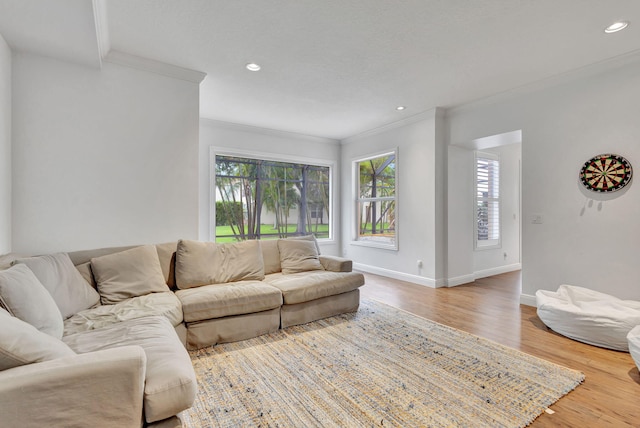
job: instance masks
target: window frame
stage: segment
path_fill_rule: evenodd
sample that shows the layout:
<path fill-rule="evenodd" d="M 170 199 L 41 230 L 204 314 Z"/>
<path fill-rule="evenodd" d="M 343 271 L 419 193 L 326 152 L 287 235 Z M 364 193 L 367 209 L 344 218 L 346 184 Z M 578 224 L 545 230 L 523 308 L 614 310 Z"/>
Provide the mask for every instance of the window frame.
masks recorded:
<path fill-rule="evenodd" d="M 329 238 L 316 238 L 319 244 L 328 244 L 335 243 L 335 208 L 336 202 L 334 196 L 334 188 L 336 169 L 336 162 L 331 160 L 311 158 L 273 153 L 260 152 L 214 146 L 210 146 L 209 153 L 209 217 L 208 222 L 210 226 L 209 231 L 209 240 L 214 243 L 216 239 L 216 156 L 225 156 L 268 161 L 299 164 L 329 168 L 329 219 L 328 223 L 329 227 Z"/>
<path fill-rule="evenodd" d="M 494 249 L 498 249 L 502 247 L 502 199 L 501 166 L 501 160 L 498 154 L 480 151 L 474 151 L 473 176 L 474 180 L 473 185 L 474 202 L 473 203 L 473 231 L 474 251 L 480 251 Z M 498 230 L 498 239 L 479 240 L 478 237 L 479 230 L 478 225 L 478 204 L 481 200 L 489 202 L 493 202 L 497 203 L 498 220 L 497 224 Z M 485 159 L 491 161 L 497 162 L 498 188 L 498 197 L 478 197 L 478 159 Z"/>
<path fill-rule="evenodd" d="M 364 156 L 352 159 L 352 182 L 353 186 L 352 191 L 353 206 L 352 223 L 352 238 L 350 244 L 352 245 L 377 248 L 395 251 L 399 251 L 399 192 L 398 151 L 398 147 L 369 154 Z M 375 199 L 380 201 L 387 200 L 392 200 L 396 203 L 394 209 L 396 222 L 394 226 L 395 231 L 393 242 L 389 243 L 373 240 L 364 240 L 360 239 L 360 203 L 364 201 L 370 201 Z M 360 198 L 360 163 L 365 161 L 389 155 L 395 155 L 395 176 L 394 197 L 364 198 Z"/>

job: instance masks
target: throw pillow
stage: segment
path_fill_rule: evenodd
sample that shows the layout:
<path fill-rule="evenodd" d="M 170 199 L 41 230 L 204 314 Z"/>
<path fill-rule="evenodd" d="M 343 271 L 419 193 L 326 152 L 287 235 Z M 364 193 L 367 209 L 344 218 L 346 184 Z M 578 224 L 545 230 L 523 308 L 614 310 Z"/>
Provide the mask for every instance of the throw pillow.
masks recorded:
<path fill-rule="evenodd" d="M 70 349 L 64 342 L 40 331 L 33 326 L 17 318 L 12 316 L 6 311 L 0 308 L 0 323 L 2 327 L 0 330 L 0 371 L 27 364 L 50 360 L 75 355 L 75 352 Z"/>
<path fill-rule="evenodd" d="M 47 255 L 16 260 L 15 264 L 23 264 L 29 267 L 51 295 L 58 307 L 64 319 L 68 318 L 81 311 L 90 308 L 99 303 L 101 296 L 87 283 L 66 253 L 56 253 L 58 254 Z"/>
<path fill-rule="evenodd" d="M 103 304 L 114 304 L 130 298 L 149 294 L 155 292 L 163 292 L 170 291 L 166 284 L 156 249 L 154 245 L 145 245 L 120 252 L 91 259 L 92 270 L 96 281 L 98 290 Z"/>
<path fill-rule="evenodd" d="M 294 240 L 285 239 L 277 241 L 280 254 L 280 261 L 283 274 L 290 274 L 300 272 L 318 270 L 324 270 L 320 262 L 316 246 L 314 242 L 306 240 Z"/>
<path fill-rule="evenodd" d="M 306 235 L 302 236 L 294 236 L 286 238 L 284 239 L 289 240 L 299 240 L 312 241 L 315 245 L 317 252 L 318 255 L 322 254 L 321 253 L 319 245 L 314 235 Z"/>
<path fill-rule="evenodd" d="M 14 316 L 32 325 L 37 329 L 59 339 L 63 337 L 63 318 L 53 298 L 30 269 L 26 265 L 18 264 L 0 272 L 0 303 Z"/>
<path fill-rule="evenodd" d="M 212 284 L 221 284 L 244 280 L 264 280 L 264 264 L 259 242 L 254 240 L 233 243 L 219 244 L 211 242 L 204 242 L 185 240 L 180 240 L 177 245 L 175 274 L 177 287 L 183 289 Z"/>

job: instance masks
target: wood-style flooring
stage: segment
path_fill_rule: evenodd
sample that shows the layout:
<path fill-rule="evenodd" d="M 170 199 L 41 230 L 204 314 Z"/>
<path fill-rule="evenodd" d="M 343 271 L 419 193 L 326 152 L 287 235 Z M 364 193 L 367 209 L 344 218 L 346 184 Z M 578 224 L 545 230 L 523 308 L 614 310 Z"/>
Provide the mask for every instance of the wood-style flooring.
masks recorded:
<path fill-rule="evenodd" d="M 599 348 L 569 339 L 550 330 L 537 317 L 535 308 L 518 304 L 521 287 L 520 272 L 513 272 L 477 280 L 473 283 L 450 288 L 436 289 L 365 273 L 366 283 L 361 289 L 361 298 L 374 299 L 431 320 L 480 336 L 544 359 L 583 372 L 586 377 L 585 382 L 551 407 L 555 414 L 542 414 L 530 427 L 640 427 L 640 373 L 628 353 Z"/>

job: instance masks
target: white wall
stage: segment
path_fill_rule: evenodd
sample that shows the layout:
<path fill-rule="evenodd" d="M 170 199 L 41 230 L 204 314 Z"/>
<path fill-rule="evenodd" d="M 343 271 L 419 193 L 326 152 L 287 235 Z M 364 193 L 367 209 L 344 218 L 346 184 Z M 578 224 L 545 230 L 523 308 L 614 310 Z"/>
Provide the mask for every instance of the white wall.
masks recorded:
<path fill-rule="evenodd" d="M 153 243 L 188 238 L 196 240 L 198 224 L 198 172 L 199 84 L 104 62 L 102 71 L 29 54 L 15 54 L 13 61 L 13 250 L 20 252 L 49 252 L 141 243 Z"/>
<path fill-rule="evenodd" d="M 12 65 L 11 51 L 1 34 L 0 36 L 0 254 L 9 253 L 12 248 L 11 217 L 12 203 L 11 184 L 12 180 L 11 127 L 11 105 L 12 101 L 11 80 L 11 63 Z"/>
<path fill-rule="evenodd" d="M 617 64 L 610 63 L 606 71 L 600 65 L 573 76 L 565 76 L 545 88 L 499 97 L 448 112 L 449 140 L 452 144 L 516 129 L 522 129 L 522 209 L 523 221 L 522 254 L 523 276 L 523 303 L 535 304 L 533 297 L 538 289 L 554 290 L 562 283 L 582 286 L 627 299 L 640 299 L 640 264 L 637 259 L 640 252 L 640 187 L 634 182 L 627 189 L 604 198 L 582 189 L 578 179 L 578 173 L 583 163 L 594 155 L 602 153 L 617 153 L 627 158 L 636 167 L 640 169 L 640 120 L 640 58 L 624 58 Z M 532 214 L 542 214 L 544 224 L 531 224 Z"/>
<path fill-rule="evenodd" d="M 321 253 L 331 255 L 339 255 L 340 223 L 339 219 L 340 207 L 340 146 L 337 140 L 313 137 L 298 134 L 215 121 L 201 118 L 200 125 L 200 162 L 199 166 L 200 174 L 200 199 L 199 240 L 210 241 L 212 224 L 211 215 L 211 207 L 214 202 L 211 196 L 211 184 L 212 177 L 210 153 L 212 147 L 222 149 L 226 152 L 258 156 L 271 156 L 277 159 L 291 159 L 309 163 L 317 162 L 333 164 L 332 209 L 334 213 L 333 232 L 334 240 L 320 240 Z"/>
<path fill-rule="evenodd" d="M 470 147 L 448 146 L 448 246 L 448 285 L 458 285 L 470 282 L 476 279 L 509 271 L 520 269 L 520 222 L 519 203 L 520 197 L 519 178 L 521 143 L 482 149 L 481 151 L 496 154 L 500 157 L 501 243 L 500 248 L 474 249 L 474 153 L 473 142 L 469 142 Z"/>
<path fill-rule="evenodd" d="M 382 129 L 347 139 L 343 142 L 342 155 L 343 196 L 342 201 L 342 254 L 352 259 L 361 269 L 431 286 L 440 286 L 444 284 L 445 247 L 444 208 L 446 154 L 442 129 L 442 111 L 434 109 L 421 115 Z M 367 247 L 353 243 L 355 222 L 354 218 L 355 202 L 352 167 L 352 162 L 357 159 L 398 147 L 397 169 L 399 173 L 397 199 L 397 229 L 398 250 Z M 417 260 L 423 260 L 423 268 L 417 266 Z"/>

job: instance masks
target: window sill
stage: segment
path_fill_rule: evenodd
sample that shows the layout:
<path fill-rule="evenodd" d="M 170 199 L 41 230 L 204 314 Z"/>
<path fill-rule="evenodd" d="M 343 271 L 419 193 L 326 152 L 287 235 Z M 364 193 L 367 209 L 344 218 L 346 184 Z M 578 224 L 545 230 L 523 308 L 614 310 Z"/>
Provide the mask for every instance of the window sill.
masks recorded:
<path fill-rule="evenodd" d="M 398 251 L 398 247 L 397 243 L 392 244 L 388 244 L 380 242 L 372 241 L 356 240 L 358 241 L 351 241 L 350 244 L 356 246 L 358 246 L 374 248 L 393 251 Z"/>

